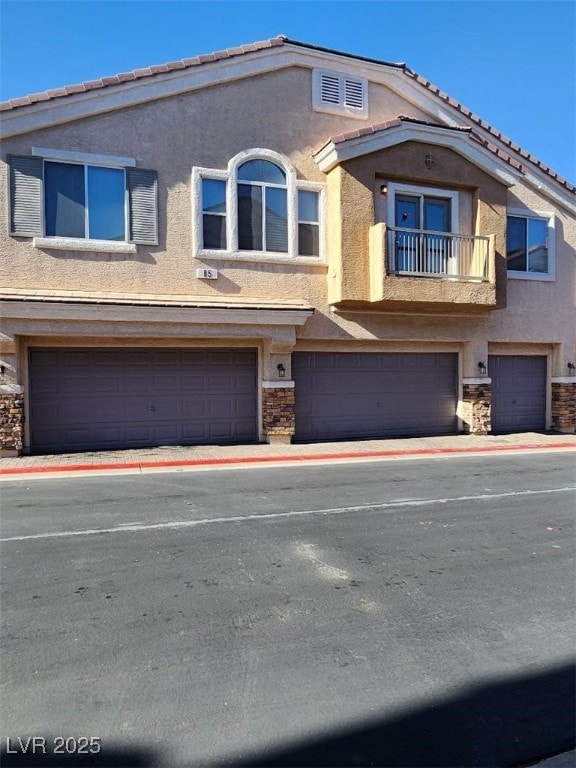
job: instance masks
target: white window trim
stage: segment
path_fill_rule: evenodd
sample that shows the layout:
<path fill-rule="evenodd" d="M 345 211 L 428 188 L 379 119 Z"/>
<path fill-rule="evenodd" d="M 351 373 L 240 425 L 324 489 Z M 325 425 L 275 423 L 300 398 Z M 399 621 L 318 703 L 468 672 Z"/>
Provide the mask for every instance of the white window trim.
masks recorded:
<path fill-rule="evenodd" d="M 287 158 L 272 150 L 257 148 L 243 151 L 231 159 L 226 170 L 197 167 L 192 167 L 192 240 L 194 257 L 200 259 L 246 261 L 268 263 L 283 263 L 307 265 L 322 265 L 326 264 L 325 253 L 325 184 L 315 182 L 298 180 L 295 169 Z M 258 159 L 270 161 L 282 168 L 286 175 L 288 221 L 288 253 L 280 253 L 268 251 L 246 251 L 238 249 L 238 198 L 237 194 L 238 168 L 247 161 Z M 226 249 L 204 249 L 203 244 L 203 227 L 202 182 L 203 178 L 227 181 L 226 202 Z M 319 193 L 319 256 L 298 256 L 298 190 L 311 191 Z"/>
<path fill-rule="evenodd" d="M 128 241 L 130 221 L 129 213 L 128 195 L 125 168 L 137 166 L 134 158 L 113 155 L 109 155 L 36 147 L 32 147 L 32 155 L 43 158 L 45 162 L 59 162 L 84 166 L 85 199 L 88 199 L 87 192 L 87 179 L 86 166 L 91 166 L 112 168 L 124 171 L 124 207 L 125 239 L 121 241 L 84 238 L 77 238 L 58 236 L 46 236 L 33 238 L 33 247 L 41 249 L 51 249 L 75 251 L 86 251 L 108 253 L 137 253 L 137 245 Z M 42 199 L 42 229 L 46 232 L 45 209 L 45 199 Z M 85 221 L 85 231 L 88 232 L 89 222 L 89 208 L 86 208 Z"/>
<path fill-rule="evenodd" d="M 314 110 L 331 114 L 338 114 L 358 119 L 367 120 L 369 115 L 368 108 L 368 82 L 365 78 L 336 71 L 319 69 L 314 69 L 312 73 L 312 105 Z M 343 90 L 343 83 L 346 79 L 353 80 L 360 82 L 362 86 L 363 98 L 363 108 L 360 109 L 348 106 L 342 102 L 338 104 L 333 104 L 322 101 L 321 92 L 321 81 L 322 75 L 326 75 L 339 78 L 341 85 L 341 90 Z"/>
<path fill-rule="evenodd" d="M 429 196 L 451 199 L 451 234 L 460 234 L 459 229 L 460 229 L 459 192 L 452 190 L 390 182 L 389 183 L 381 182 L 380 186 L 384 183 L 388 189 L 386 217 L 387 225 L 391 227 L 395 227 L 395 199 L 397 194 L 404 195 L 410 195 L 422 197 Z"/>
<path fill-rule="evenodd" d="M 84 251 L 110 253 L 122 253 L 124 254 L 137 253 L 137 245 L 124 241 L 113 241 L 83 238 L 70 238 L 54 236 L 55 237 L 33 237 L 33 247 L 40 249 L 51 249 L 75 251 Z"/>
<path fill-rule="evenodd" d="M 507 275 L 508 279 L 550 282 L 555 280 L 555 252 L 556 230 L 556 215 L 548 211 L 538 211 L 530 209 L 507 208 L 507 216 L 515 216 L 525 218 L 533 218 L 547 220 L 548 254 L 548 273 L 543 273 L 522 271 L 508 270 Z"/>
<path fill-rule="evenodd" d="M 112 155 L 53 149 L 38 147 L 32 147 L 32 155 L 42 157 L 47 160 L 81 164 L 123 168 L 136 166 L 136 162 L 134 158 Z"/>

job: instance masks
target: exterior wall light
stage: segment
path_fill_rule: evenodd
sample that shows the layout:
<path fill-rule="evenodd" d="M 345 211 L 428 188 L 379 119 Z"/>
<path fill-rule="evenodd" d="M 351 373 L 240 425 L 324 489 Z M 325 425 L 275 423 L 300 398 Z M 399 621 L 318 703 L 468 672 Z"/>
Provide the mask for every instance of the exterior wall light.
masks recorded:
<path fill-rule="evenodd" d="M 478 363 L 478 368 L 481 375 L 486 375 L 487 371 L 487 367 L 485 362 L 481 361 L 479 362 Z"/>
<path fill-rule="evenodd" d="M 567 367 L 570 375 L 575 375 L 576 373 L 576 364 L 573 362 L 568 362 Z"/>
<path fill-rule="evenodd" d="M 388 189 L 386 184 L 382 184 L 380 187 L 380 193 L 381 195 L 385 195 L 388 193 Z"/>
<path fill-rule="evenodd" d="M 279 363 L 277 366 L 278 374 L 279 378 L 285 378 L 286 374 L 286 370 L 283 364 Z"/>

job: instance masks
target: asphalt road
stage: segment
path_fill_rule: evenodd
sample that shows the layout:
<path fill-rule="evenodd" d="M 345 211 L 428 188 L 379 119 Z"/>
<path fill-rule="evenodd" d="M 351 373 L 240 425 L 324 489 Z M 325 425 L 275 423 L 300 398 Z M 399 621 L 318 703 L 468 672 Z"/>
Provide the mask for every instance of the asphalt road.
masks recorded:
<path fill-rule="evenodd" d="M 103 745 L 95 766 L 260 765 L 505 766 L 569 748 L 574 740 L 574 669 L 575 609 L 573 525 L 576 481 L 573 453 L 543 452 L 537 454 L 206 471 L 7 482 L 2 484 L 1 570 L 2 578 L 2 747 L 21 752 L 17 737 L 45 737 L 47 753 L 32 764 L 51 765 L 55 737 L 98 737 Z M 12 754 L 4 764 L 29 764 Z"/>

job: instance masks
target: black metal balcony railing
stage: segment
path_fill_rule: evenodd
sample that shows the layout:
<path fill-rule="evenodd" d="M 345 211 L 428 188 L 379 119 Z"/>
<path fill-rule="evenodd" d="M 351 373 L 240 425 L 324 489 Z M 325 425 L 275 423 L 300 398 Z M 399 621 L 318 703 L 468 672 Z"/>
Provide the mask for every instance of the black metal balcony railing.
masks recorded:
<path fill-rule="evenodd" d="M 485 236 L 473 236 L 439 232 L 387 227 L 387 270 L 388 274 L 454 279 L 489 281 L 489 272 L 490 238 Z"/>

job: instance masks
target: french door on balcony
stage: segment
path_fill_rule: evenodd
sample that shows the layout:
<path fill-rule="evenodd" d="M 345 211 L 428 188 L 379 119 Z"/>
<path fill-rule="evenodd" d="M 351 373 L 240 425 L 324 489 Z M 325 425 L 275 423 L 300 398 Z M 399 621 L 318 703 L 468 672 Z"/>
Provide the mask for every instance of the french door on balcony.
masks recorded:
<path fill-rule="evenodd" d="M 451 237 L 446 234 L 452 231 L 452 199 L 424 195 L 402 194 L 396 193 L 395 198 L 395 227 L 401 231 L 396 231 L 395 244 L 395 264 L 397 272 L 408 272 L 413 274 L 440 275 L 451 274 L 455 269 L 452 257 Z"/>

